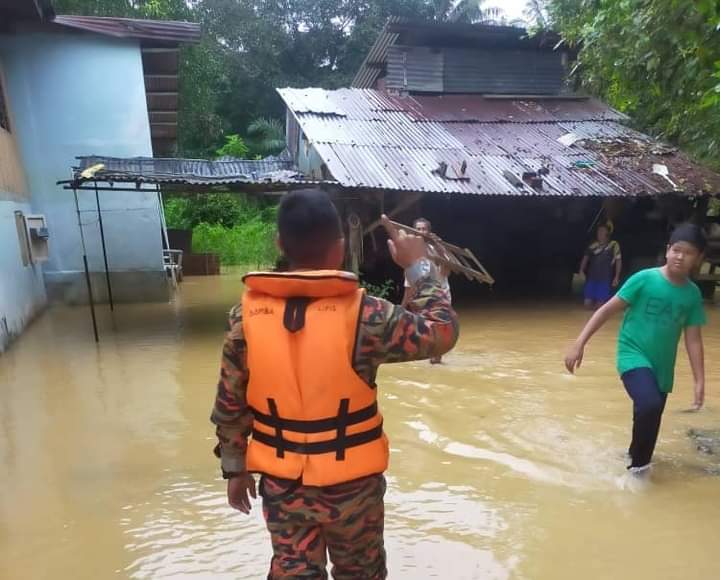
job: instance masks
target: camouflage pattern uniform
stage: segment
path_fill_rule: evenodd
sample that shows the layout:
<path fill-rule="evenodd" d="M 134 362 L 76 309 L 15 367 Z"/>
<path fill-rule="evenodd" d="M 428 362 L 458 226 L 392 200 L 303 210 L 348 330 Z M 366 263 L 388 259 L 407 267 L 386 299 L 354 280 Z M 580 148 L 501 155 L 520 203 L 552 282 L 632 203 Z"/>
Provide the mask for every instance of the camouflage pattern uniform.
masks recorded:
<path fill-rule="evenodd" d="M 326 579 L 327 550 L 333 565 L 332 573 L 335 580 L 381 580 L 387 577 L 383 533 L 385 480 L 382 473 L 357 480 L 328 487 L 303 486 L 301 481 L 287 481 L 263 475 L 260 485 L 264 514 L 271 537 L 274 554 L 268 579 Z M 459 330 L 457 317 L 440 283 L 431 276 L 416 283 L 414 296 L 406 309 L 379 298 L 364 296 L 358 340 L 353 368 L 369 384 L 374 386 L 379 364 L 426 359 L 444 353 L 455 345 Z M 223 351 L 220 380 L 212 416 L 219 442 L 216 452 L 222 459 L 224 473 L 239 473 L 245 471 L 245 455 L 254 417 L 246 399 L 249 371 L 247 367 L 247 349 L 242 326 L 242 307 L 238 305 L 231 310 Z"/>

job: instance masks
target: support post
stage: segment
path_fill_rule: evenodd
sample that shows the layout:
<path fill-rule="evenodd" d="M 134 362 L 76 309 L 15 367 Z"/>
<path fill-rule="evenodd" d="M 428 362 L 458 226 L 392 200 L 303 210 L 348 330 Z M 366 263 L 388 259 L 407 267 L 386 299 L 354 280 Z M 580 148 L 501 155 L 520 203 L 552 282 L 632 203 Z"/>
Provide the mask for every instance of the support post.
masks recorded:
<path fill-rule="evenodd" d="M 94 182 L 95 188 L 95 193 L 99 225 L 104 263 L 107 288 L 109 303 L 111 311 L 114 311 L 114 303 L 107 256 L 106 245 L 102 215 L 99 199 L 99 194 L 97 181 Z"/>
<path fill-rule="evenodd" d="M 167 230 L 167 225 L 164 212 L 164 206 L 162 193 L 159 185 L 156 185 L 156 190 L 159 206 L 160 217 L 161 225 L 161 235 L 165 246 L 167 250 L 171 249 L 169 242 L 169 238 Z"/>
<path fill-rule="evenodd" d="M 74 199 L 78 220 L 78 224 L 80 233 L 85 275 L 92 321 L 93 331 L 96 344 L 99 342 L 99 338 L 96 319 L 94 302 L 91 283 L 90 275 L 83 229 L 81 215 L 77 193 L 77 190 L 73 188 Z"/>

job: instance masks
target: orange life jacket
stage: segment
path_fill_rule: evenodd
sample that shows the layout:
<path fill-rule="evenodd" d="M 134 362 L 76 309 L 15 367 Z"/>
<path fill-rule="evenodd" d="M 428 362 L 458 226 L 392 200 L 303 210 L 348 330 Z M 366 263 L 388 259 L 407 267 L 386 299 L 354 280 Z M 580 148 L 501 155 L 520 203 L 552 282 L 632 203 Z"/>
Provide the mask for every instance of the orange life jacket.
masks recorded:
<path fill-rule="evenodd" d="M 360 320 L 363 293 L 354 274 L 336 271 L 312 271 L 283 273 L 252 273 L 243 278 L 247 288 L 242 301 L 244 334 L 247 344 L 247 361 L 249 372 L 247 399 L 254 412 L 253 430 L 247 453 L 247 470 L 286 479 L 301 480 L 305 485 L 328 486 L 384 472 L 388 464 L 388 442 L 382 430 L 382 417 L 378 410 L 376 389 L 358 376 L 352 366 Z"/>

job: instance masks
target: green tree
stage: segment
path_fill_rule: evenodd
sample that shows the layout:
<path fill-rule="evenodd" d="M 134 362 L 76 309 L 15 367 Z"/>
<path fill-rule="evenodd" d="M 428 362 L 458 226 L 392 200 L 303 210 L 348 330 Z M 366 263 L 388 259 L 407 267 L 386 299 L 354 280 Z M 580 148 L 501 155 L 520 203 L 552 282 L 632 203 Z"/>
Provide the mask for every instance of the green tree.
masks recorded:
<path fill-rule="evenodd" d="M 549 25 L 549 16 L 546 4 L 544 0 L 527 0 L 524 14 L 527 24 L 532 28 L 540 30 L 548 29 Z"/>
<path fill-rule="evenodd" d="M 566 42 L 579 50 L 576 73 L 584 86 L 634 118 L 640 127 L 687 148 L 692 152 L 716 165 L 720 165 L 720 3 L 714 0 L 550 0 L 547 4 L 550 25 L 561 32 Z"/>
<path fill-rule="evenodd" d="M 435 19 L 440 21 L 464 23 L 498 23 L 502 21 L 504 16 L 501 9 L 494 7 L 483 7 L 487 0 L 434 0 L 435 12 Z"/>
<path fill-rule="evenodd" d="M 251 123 L 247 130 L 247 143 L 253 156 L 265 157 L 278 154 L 284 150 L 286 146 L 286 141 L 284 128 L 282 123 L 278 119 L 262 118 L 256 120 Z"/>
<path fill-rule="evenodd" d="M 137 9 L 137 3 L 130 0 L 55 0 L 53 4 L 57 14 L 99 16 L 136 17 L 139 13 Z"/>
<path fill-rule="evenodd" d="M 224 128 L 227 124 L 219 112 L 222 88 L 227 82 L 225 69 L 226 57 L 216 40 L 204 36 L 199 45 L 182 48 L 180 55 L 179 87 L 178 136 L 178 152 L 180 156 L 203 158 L 209 157 L 222 138 Z"/>
<path fill-rule="evenodd" d="M 271 265 L 277 257 L 277 250 L 275 242 L 276 230 L 277 206 L 268 201 L 237 194 L 220 193 L 172 197 L 168 197 L 163 201 L 168 228 L 193 229 L 193 251 L 200 253 L 214 253 L 219 255 L 223 265 L 245 265 L 254 267 Z"/>
<path fill-rule="evenodd" d="M 246 158 L 250 150 L 244 140 L 238 134 L 233 134 L 225 136 L 225 144 L 216 151 L 216 155 L 219 157 L 227 156 L 242 159 Z"/>
<path fill-rule="evenodd" d="M 275 218 L 275 205 L 270 202 L 241 194 L 225 193 L 208 193 L 179 196 L 170 196 L 165 201 L 165 210 L 168 226 L 172 228 L 191 229 L 202 223 L 222 226 L 228 228 L 257 219 L 264 221 L 273 222 Z"/>
<path fill-rule="evenodd" d="M 284 108 L 275 88 L 291 86 L 298 87 L 313 86 L 331 89 L 348 85 L 388 17 L 392 15 L 419 18 L 432 18 L 433 10 L 427 0 L 289 0 L 285 2 L 251 2 L 244 0 L 205 0 L 200 7 L 204 29 L 209 36 L 222 39 L 227 56 L 226 67 L 228 82 L 223 88 L 219 112 L 229 125 L 231 131 L 241 134 L 257 118 L 284 119 Z"/>

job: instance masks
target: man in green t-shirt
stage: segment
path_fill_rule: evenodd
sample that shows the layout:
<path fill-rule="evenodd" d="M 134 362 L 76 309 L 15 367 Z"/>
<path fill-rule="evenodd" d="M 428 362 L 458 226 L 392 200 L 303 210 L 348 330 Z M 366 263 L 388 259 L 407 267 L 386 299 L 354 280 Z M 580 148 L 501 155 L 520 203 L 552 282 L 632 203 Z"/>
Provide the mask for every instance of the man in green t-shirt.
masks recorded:
<path fill-rule="evenodd" d="M 692 224 L 683 224 L 673 232 L 667 249 L 665 266 L 641 271 L 629 278 L 617 295 L 597 311 L 588 322 L 566 356 L 565 366 L 571 374 L 580 367 L 587 342 L 614 314 L 625 311 L 624 319 L 618 336 L 617 367 L 627 392 L 633 401 L 633 423 L 632 440 L 629 450 L 631 464 L 628 468 L 634 473 L 643 473 L 648 469 L 653 454 L 668 393 L 672 391 L 677 350 L 681 334 L 685 332 L 685 342 L 695 382 L 694 409 L 699 410 L 703 406 L 705 389 L 704 356 L 701 327 L 706 322 L 700 290 L 688 277 L 700 261 L 706 242 L 702 229 Z"/>

